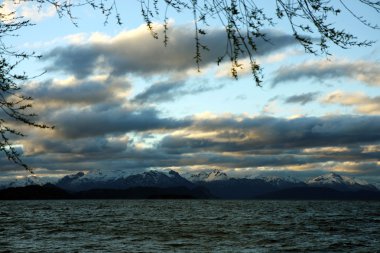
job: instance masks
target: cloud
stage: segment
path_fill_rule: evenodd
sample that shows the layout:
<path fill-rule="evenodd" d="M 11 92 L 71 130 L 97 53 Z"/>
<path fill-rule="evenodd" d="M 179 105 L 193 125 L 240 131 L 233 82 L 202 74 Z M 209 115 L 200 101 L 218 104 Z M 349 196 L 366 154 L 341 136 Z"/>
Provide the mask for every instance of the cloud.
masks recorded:
<path fill-rule="evenodd" d="M 185 81 L 169 80 L 171 81 L 165 81 L 156 83 L 149 87 L 144 91 L 140 93 L 135 96 L 134 101 L 139 103 L 154 102 L 174 101 L 176 95 L 179 95 L 180 91 L 181 88 L 185 86 Z"/>
<path fill-rule="evenodd" d="M 63 110 L 56 113 L 51 117 L 51 121 L 55 123 L 58 126 L 56 131 L 64 138 L 74 138 L 95 136 L 108 134 L 123 133 L 135 131 L 149 131 L 169 129 L 174 129 L 184 127 L 190 123 L 186 120 L 179 120 L 171 118 L 164 118 L 160 117 L 158 111 L 154 109 L 140 109 L 136 110 L 132 108 L 122 108 L 110 105 L 111 106 L 102 108 L 99 106 L 94 106 L 90 108 L 86 108 L 74 110 Z"/>
<path fill-rule="evenodd" d="M 256 59 L 255 59 L 257 63 L 261 66 L 269 65 L 283 61 L 288 58 L 294 58 L 294 57 L 305 53 L 301 50 L 296 49 L 292 48 L 287 50 L 281 50 L 281 52 L 275 52 L 268 54 L 262 55 L 264 54 L 258 54 Z M 239 77 L 246 75 L 251 75 L 252 73 L 251 66 L 250 62 L 248 58 L 244 59 L 239 59 L 239 67 L 234 68 L 237 72 Z M 218 68 L 216 72 L 216 77 L 221 78 L 229 77 L 230 78 L 234 78 L 231 73 L 231 62 L 224 62 L 219 64 Z M 252 55 L 256 55 L 255 53 Z"/>
<path fill-rule="evenodd" d="M 94 158 L 98 159 L 103 158 L 103 159 L 110 156 L 116 156 L 126 150 L 128 143 L 128 139 L 122 138 L 111 138 L 104 136 L 99 136 L 95 137 L 75 139 L 68 141 L 63 141 L 55 138 L 51 139 L 47 138 L 33 139 L 29 141 L 28 145 L 25 145 L 25 149 L 24 151 L 26 156 L 43 155 L 47 152 L 52 155 L 53 154 L 71 154 L 73 159 L 79 160 L 83 157 L 94 159 Z M 64 157 L 63 155 L 61 159 Z"/>
<path fill-rule="evenodd" d="M 132 102 L 141 104 L 150 103 L 159 103 L 173 101 L 183 96 L 188 95 L 193 95 L 206 92 L 223 88 L 225 86 L 224 84 L 218 85 L 208 85 L 196 83 L 189 83 L 182 79 L 180 80 L 169 80 L 158 82 L 152 85 L 142 92 L 136 95 L 132 100 Z"/>
<path fill-rule="evenodd" d="M 336 171 L 349 173 L 362 175 L 379 177 L 380 163 L 376 162 L 366 162 L 350 161 L 346 161 L 348 162 L 334 163 L 329 164 L 329 169 L 332 171 Z"/>
<path fill-rule="evenodd" d="M 32 21 L 33 22 L 38 22 L 51 17 L 56 16 L 57 12 L 53 4 L 45 6 L 46 5 L 44 5 L 40 7 L 39 4 L 32 3 L 25 1 L 5 1 L 1 4 L 2 8 L 2 13 L 10 13 L 15 12 L 15 14 L 11 16 L 14 17 L 23 17 Z"/>
<path fill-rule="evenodd" d="M 285 103 L 294 103 L 304 105 L 311 102 L 315 101 L 317 97 L 319 94 L 319 92 L 311 92 L 307 93 L 304 93 L 300 95 L 296 95 L 290 96 L 285 99 Z"/>
<path fill-rule="evenodd" d="M 305 79 L 314 79 L 318 81 L 332 79 L 349 79 L 359 81 L 369 86 L 380 86 L 380 66 L 379 62 L 369 61 L 357 61 L 337 60 L 311 61 L 296 65 L 292 65 L 279 68 L 274 74 L 272 81 L 272 86 L 275 86 L 281 83 L 287 82 L 298 81 Z"/>
<path fill-rule="evenodd" d="M 68 78 L 64 80 L 49 80 L 42 82 L 28 83 L 25 90 L 37 100 L 35 108 L 44 121 L 56 127 L 53 132 L 49 134 L 51 138 L 66 139 L 73 139 L 93 137 L 97 137 L 105 135 L 112 135 L 131 132 L 160 131 L 185 127 L 192 122 L 187 119 L 177 119 L 166 117 L 161 117 L 160 112 L 153 107 L 137 104 L 130 100 L 131 85 L 128 79 L 122 77 L 94 76 L 86 79 Z"/>
<path fill-rule="evenodd" d="M 163 74 L 186 71 L 195 68 L 194 55 L 194 34 L 188 25 L 169 27 L 169 41 L 167 47 L 155 39 L 146 31 L 146 27 L 142 26 L 133 30 L 122 32 L 112 38 L 101 34 L 94 34 L 86 41 L 81 44 L 71 44 L 67 46 L 55 48 L 45 55 L 44 59 L 49 61 L 49 65 L 48 70 L 57 71 L 62 71 L 74 75 L 78 78 L 84 78 L 95 73 L 109 72 L 114 76 L 118 76 L 128 74 L 137 74 L 143 76 L 150 76 L 156 74 Z M 225 31 L 221 29 L 209 30 L 207 35 L 202 39 L 202 43 L 207 46 L 211 50 L 202 52 L 202 60 L 201 65 L 206 66 L 217 62 L 217 58 L 225 54 L 226 36 Z M 292 36 L 273 30 L 267 30 L 267 36 L 271 43 L 269 43 L 261 39 L 257 40 L 257 56 L 266 55 L 296 43 Z M 162 34 L 162 27 L 158 27 L 157 32 Z"/>
<path fill-rule="evenodd" d="M 362 114 L 369 114 L 380 115 L 380 96 L 370 97 L 360 92 L 356 92 L 352 93 L 340 91 L 336 91 L 327 95 L 322 99 L 322 103 L 329 104 L 338 104 L 344 106 L 354 107 L 355 111 Z"/>
<path fill-rule="evenodd" d="M 278 104 L 278 100 L 279 96 L 275 96 L 271 98 L 267 101 L 267 102 L 263 107 L 262 111 L 260 112 L 264 115 L 272 115 L 281 111 L 281 110 Z"/>
<path fill-rule="evenodd" d="M 332 147 L 313 148 L 308 148 L 303 150 L 303 152 L 308 153 L 340 153 L 349 151 L 350 150 L 346 147 L 336 147 L 332 146 Z"/>
<path fill-rule="evenodd" d="M 196 121 L 191 127 L 192 132 L 190 131 L 183 134 L 168 136 L 163 139 L 160 145 L 169 152 L 184 152 L 182 153 L 207 151 L 214 152 L 256 152 L 264 150 L 284 150 L 305 148 L 312 147 L 326 147 L 331 146 L 331 143 L 338 143 L 341 145 L 356 145 L 380 141 L 380 117 L 374 116 L 332 116 L 328 117 L 304 117 L 293 119 L 288 119 L 269 117 L 243 118 L 244 119 L 230 118 L 224 118 Z M 213 133 L 213 137 L 192 137 L 195 131 L 202 132 L 209 132 Z"/>
<path fill-rule="evenodd" d="M 64 80 L 52 80 L 52 79 L 41 82 L 30 83 L 25 87 L 24 92 L 30 96 L 37 99 L 44 104 L 48 103 L 49 106 L 58 105 L 65 105 L 66 107 L 75 104 L 84 106 L 85 105 L 91 105 L 115 99 L 119 94 L 127 94 L 131 89 L 131 84 L 127 79 L 114 77 L 100 76 L 98 77 L 93 77 L 92 79 L 80 80 L 70 77 Z"/>

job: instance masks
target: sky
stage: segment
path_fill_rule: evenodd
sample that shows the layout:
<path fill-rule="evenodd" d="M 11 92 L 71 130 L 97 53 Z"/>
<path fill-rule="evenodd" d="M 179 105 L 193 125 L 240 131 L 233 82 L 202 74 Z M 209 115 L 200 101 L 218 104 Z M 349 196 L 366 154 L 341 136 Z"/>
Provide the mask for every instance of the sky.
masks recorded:
<path fill-rule="evenodd" d="M 191 13 L 177 13 L 169 10 L 169 41 L 166 48 L 163 43 L 162 20 L 154 20 L 159 39 L 154 39 L 148 30 L 140 13 L 138 1 L 117 1 L 123 25 L 117 25 L 113 17 L 104 26 L 104 17 L 89 7 L 77 8 L 74 12 L 76 27 L 67 17 L 59 18 L 55 10 L 47 6 L 41 9 L 25 4 L 14 7 L 9 1 L 5 7 L 31 19 L 37 25 L 21 29 L 17 37 L 8 38 L 8 42 L 16 49 L 41 54 L 41 60 L 29 60 L 20 64 L 19 68 L 36 77 L 22 84 L 22 92 L 34 98 L 34 109 L 39 115 L 39 120 L 55 126 L 54 130 L 39 130 L 17 125 L 28 136 L 15 139 L 14 145 L 23 153 L 22 159 L 40 176 L 57 177 L 82 171 L 119 169 L 126 170 L 173 169 L 179 172 L 191 172 L 209 169 L 220 169 L 235 177 L 261 175 L 287 175 L 306 178 L 330 172 L 361 178 L 376 184 L 380 184 L 380 42 L 375 42 L 372 47 L 343 49 L 331 45 L 329 57 L 306 54 L 292 36 L 288 24 L 281 21 L 265 30 L 271 42 L 257 41 L 258 49 L 255 56 L 263 69 L 264 76 L 262 86 L 257 88 L 247 67 L 240 71 L 238 81 L 231 77 L 229 63 L 216 64 L 217 58 L 225 48 L 225 32 L 217 20 L 211 22 L 203 41 L 211 50 L 202 54 L 201 70 L 198 74 L 194 57 L 194 27 Z M 336 26 L 348 29 L 360 39 L 380 40 L 380 31 L 370 29 L 351 17 L 344 15 L 333 21 Z M 0 161 L 0 179 L 27 175 L 27 171 L 2 157 Z M 378 14 L 353 3 L 352 7 L 371 21 L 378 21 Z M 269 15 L 273 15 L 273 7 L 269 1 L 258 1 Z"/>

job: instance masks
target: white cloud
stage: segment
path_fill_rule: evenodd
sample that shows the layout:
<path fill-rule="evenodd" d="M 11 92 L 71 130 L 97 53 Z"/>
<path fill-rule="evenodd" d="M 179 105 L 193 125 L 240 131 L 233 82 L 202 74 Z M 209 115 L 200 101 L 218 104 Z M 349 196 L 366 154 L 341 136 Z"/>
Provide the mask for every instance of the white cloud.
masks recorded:
<path fill-rule="evenodd" d="M 364 114 L 371 114 L 376 115 L 380 114 L 380 96 L 370 97 L 365 94 L 361 92 L 352 92 L 336 91 L 327 95 L 322 99 L 322 103 L 329 104 L 338 104 L 344 106 L 348 106 L 353 107 L 356 112 Z"/>
<path fill-rule="evenodd" d="M 32 21 L 33 22 L 39 22 L 45 19 L 52 17 L 56 15 L 56 10 L 53 5 L 46 5 L 40 6 L 38 3 L 26 1 L 21 1 L 5 0 L 2 5 L 2 9 L 3 13 L 10 13 L 15 12 L 15 14 L 11 17 L 19 17 L 21 16 Z"/>

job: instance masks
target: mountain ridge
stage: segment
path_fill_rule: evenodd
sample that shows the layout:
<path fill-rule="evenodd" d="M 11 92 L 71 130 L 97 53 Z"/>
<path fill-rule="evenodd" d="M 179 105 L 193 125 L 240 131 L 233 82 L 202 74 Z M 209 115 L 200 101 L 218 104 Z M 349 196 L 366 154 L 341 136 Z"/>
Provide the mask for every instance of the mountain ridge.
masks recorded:
<path fill-rule="evenodd" d="M 342 192 L 375 191 L 379 191 L 376 187 L 362 180 L 339 175 L 335 173 L 329 173 L 304 181 L 289 177 L 269 176 L 261 176 L 241 178 L 236 178 L 230 177 L 224 172 L 217 170 L 212 170 L 191 175 L 186 177 L 173 170 L 151 170 L 138 173 L 124 173 L 120 170 L 115 172 L 100 171 L 96 171 L 88 173 L 80 172 L 63 177 L 51 184 L 59 188 L 72 193 L 79 192 L 90 191 L 95 189 L 112 190 L 125 190 L 138 187 L 165 188 L 185 187 L 190 190 L 200 187 L 205 188 L 213 197 L 224 199 L 249 199 L 268 194 L 288 189 L 326 188 Z M 33 185 L 43 185 L 44 180 L 38 180 L 34 177 L 25 178 L 25 185 L 22 185 L 22 181 L 19 179 L 16 184 L 11 181 L 5 188 L 18 187 Z"/>

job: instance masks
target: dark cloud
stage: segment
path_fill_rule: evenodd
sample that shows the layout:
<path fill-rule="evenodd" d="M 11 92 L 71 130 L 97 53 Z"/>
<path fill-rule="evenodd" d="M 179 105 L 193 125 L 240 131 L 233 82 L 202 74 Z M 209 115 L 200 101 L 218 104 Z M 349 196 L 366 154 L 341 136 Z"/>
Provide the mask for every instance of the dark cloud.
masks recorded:
<path fill-rule="evenodd" d="M 308 103 L 312 102 L 316 100 L 318 95 L 319 95 L 319 92 L 308 92 L 310 93 L 305 93 L 300 95 L 296 95 L 290 96 L 285 99 L 285 103 L 294 103 L 304 105 Z"/>
<path fill-rule="evenodd" d="M 181 120 L 170 118 L 164 118 L 160 117 L 158 111 L 154 109 L 139 109 L 118 107 L 118 106 L 107 108 L 101 108 L 97 105 L 92 107 L 74 110 L 63 110 L 54 114 L 50 119 L 57 127 L 57 131 L 61 137 L 70 138 L 77 138 L 111 134 L 125 133 L 135 131 L 139 132 L 144 131 L 153 131 L 183 128 L 189 125 L 191 122 L 185 119 Z"/>
<path fill-rule="evenodd" d="M 370 86 L 380 86 L 380 65 L 378 62 L 362 61 L 351 61 L 333 60 L 331 61 L 318 61 L 308 62 L 297 65 L 291 65 L 279 68 L 274 74 L 272 81 L 272 86 L 275 86 L 281 83 L 288 82 L 297 81 L 305 79 L 314 79 L 318 81 L 332 79 L 345 78 L 360 81 Z"/>
<path fill-rule="evenodd" d="M 354 174 L 361 176 L 374 177 L 378 177 L 376 178 L 380 179 L 379 170 L 380 172 L 380 164 L 377 162 L 358 162 L 350 165 L 346 165 L 348 169 L 347 171 Z"/>
<path fill-rule="evenodd" d="M 107 79 L 99 81 L 91 80 L 66 80 L 65 84 L 61 84 L 65 81 L 47 80 L 42 82 L 30 84 L 24 89 L 25 93 L 42 103 L 64 104 L 69 105 L 75 104 L 88 105 L 96 104 L 115 99 L 115 94 L 119 91 L 127 92 L 131 89 L 131 85 L 127 80 L 109 77 Z"/>
<path fill-rule="evenodd" d="M 51 138 L 68 139 L 73 139 L 111 135 L 122 133 L 153 131 L 159 131 L 182 128 L 191 124 L 191 120 L 185 119 L 163 118 L 157 110 L 153 107 L 137 104 L 129 100 L 128 95 L 132 86 L 125 78 L 103 77 L 101 81 L 69 79 L 63 81 L 51 80 L 40 83 L 32 83 L 28 85 L 26 90 L 38 101 L 38 113 L 43 116 L 45 122 L 55 126 L 54 134 Z"/>
<path fill-rule="evenodd" d="M 275 118 L 271 117 L 248 118 L 241 120 L 231 118 L 225 119 L 217 119 L 197 121 L 192 126 L 192 130 L 209 131 L 218 131 L 218 135 L 212 138 L 189 138 L 185 136 L 168 136 L 160 143 L 161 147 L 169 152 L 181 152 L 185 153 L 207 151 L 228 152 L 250 151 L 272 149 L 284 150 L 288 149 L 331 146 L 331 144 L 342 145 L 360 144 L 380 141 L 380 116 L 332 116 L 319 118 L 315 117 L 307 117 L 292 119 Z M 227 139 L 225 134 L 232 134 L 236 134 Z"/>
<path fill-rule="evenodd" d="M 180 72 L 186 70 L 195 68 L 194 55 L 194 34 L 185 26 L 177 26 L 169 29 L 169 42 L 167 47 L 150 36 L 145 27 L 132 31 L 121 33 L 113 38 L 93 41 L 82 45 L 72 45 L 56 48 L 46 54 L 44 59 L 50 62 L 48 70 L 59 71 L 74 75 L 78 78 L 83 78 L 97 72 L 108 71 L 114 76 L 118 76 L 130 73 L 133 73 L 145 76 L 155 74 L 160 74 L 164 75 L 170 72 Z M 206 36 L 202 39 L 202 44 L 206 45 L 210 50 L 202 52 L 202 60 L 201 64 L 204 66 L 217 61 L 217 58 L 225 54 L 227 37 L 225 31 L 221 29 L 219 30 L 210 30 Z M 258 56 L 268 54 L 296 43 L 292 36 L 273 30 L 266 31 L 267 37 L 270 43 L 261 39 L 257 39 L 257 52 L 254 53 Z"/>
<path fill-rule="evenodd" d="M 210 152 L 179 154 L 167 153 L 162 150 L 154 148 L 140 149 L 122 146 L 119 148 L 117 144 L 114 144 L 117 148 L 115 153 L 113 145 L 107 142 L 108 147 L 102 144 L 98 148 L 106 147 L 103 151 L 91 148 L 91 152 L 87 153 L 83 152 L 80 156 L 73 150 L 69 151 L 70 145 L 65 148 L 63 144 L 60 148 L 54 150 L 58 152 L 47 155 L 42 153 L 31 156 L 26 159 L 30 165 L 47 166 L 52 169 L 67 169 L 71 167 L 71 170 L 76 170 L 80 167 L 83 168 L 90 167 L 90 169 L 98 168 L 131 169 L 145 169 L 155 167 L 159 167 L 163 168 L 167 167 L 202 166 L 216 166 L 224 168 L 241 168 L 265 166 L 283 166 L 300 165 L 326 161 L 325 159 L 321 159 L 305 156 L 301 156 L 289 154 L 263 155 L 255 155 L 249 154 L 244 156 L 240 156 Z"/>
<path fill-rule="evenodd" d="M 70 46 L 58 48 L 53 49 L 52 51 L 45 55 L 43 59 L 54 59 L 48 70 L 63 71 L 74 75 L 79 78 L 83 78 L 91 75 L 93 72 L 98 62 L 98 59 L 106 52 L 100 51 L 97 54 L 97 50 L 103 49 L 96 45 L 89 46 L 87 45 L 77 45 L 73 46 Z"/>
<path fill-rule="evenodd" d="M 96 157 L 98 159 L 102 158 L 113 157 L 123 152 L 127 149 L 128 144 L 128 140 L 120 140 L 115 138 L 111 139 L 104 136 L 99 136 L 97 137 L 83 138 L 64 141 L 57 139 L 36 139 L 32 140 L 33 144 L 28 146 L 25 153 L 29 156 L 42 155 L 47 151 L 51 154 L 72 154 L 74 159 L 79 159 L 75 154 L 88 158 L 92 157 L 92 159 Z"/>

